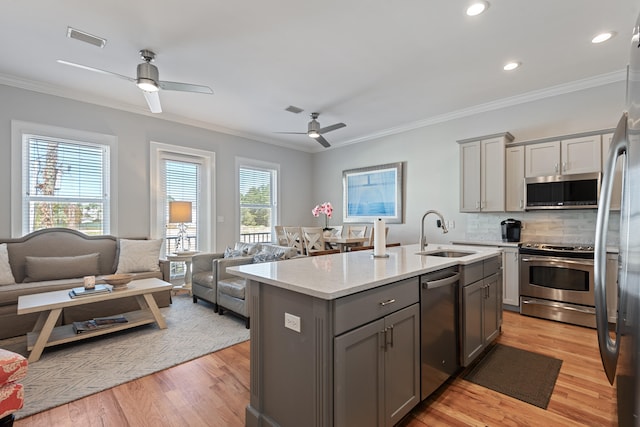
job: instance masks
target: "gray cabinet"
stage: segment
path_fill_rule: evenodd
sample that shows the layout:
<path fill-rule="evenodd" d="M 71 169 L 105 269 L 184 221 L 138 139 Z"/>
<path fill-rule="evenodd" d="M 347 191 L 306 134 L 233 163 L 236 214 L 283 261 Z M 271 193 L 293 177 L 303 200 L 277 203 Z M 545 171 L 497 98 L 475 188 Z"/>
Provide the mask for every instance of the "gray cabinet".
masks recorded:
<path fill-rule="evenodd" d="M 502 322 L 502 282 L 501 257 L 496 257 L 464 267 L 461 282 L 461 366 L 466 367 L 499 335 Z"/>
<path fill-rule="evenodd" d="M 334 382 L 335 426 L 393 426 L 419 402 L 419 374 L 420 370 L 419 343 L 419 305 L 415 304 L 334 338 Z"/>
<path fill-rule="evenodd" d="M 516 307 L 519 305 L 519 248 L 515 247 L 500 247 L 503 251 L 503 304 Z"/>

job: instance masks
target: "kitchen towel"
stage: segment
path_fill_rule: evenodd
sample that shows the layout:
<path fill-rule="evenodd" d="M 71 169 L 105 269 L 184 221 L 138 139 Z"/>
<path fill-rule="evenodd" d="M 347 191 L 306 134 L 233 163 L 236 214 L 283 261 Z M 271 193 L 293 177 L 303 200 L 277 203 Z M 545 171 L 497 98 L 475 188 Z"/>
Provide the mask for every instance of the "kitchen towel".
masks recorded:
<path fill-rule="evenodd" d="M 374 223 L 374 257 L 381 257 L 385 256 L 386 248 L 386 244 L 385 221 L 379 217 Z"/>

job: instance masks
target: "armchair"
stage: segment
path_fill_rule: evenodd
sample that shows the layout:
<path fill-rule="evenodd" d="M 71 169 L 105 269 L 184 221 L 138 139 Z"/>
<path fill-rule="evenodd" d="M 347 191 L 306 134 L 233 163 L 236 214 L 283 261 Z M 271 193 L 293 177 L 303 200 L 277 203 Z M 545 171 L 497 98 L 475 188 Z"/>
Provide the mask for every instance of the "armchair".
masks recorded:
<path fill-rule="evenodd" d="M 0 349 L 0 427 L 10 427 L 13 425 L 14 413 L 23 407 L 24 399 L 24 392 L 23 385 L 17 382 L 26 376 L 28 365 L 27 359 L 20 355 L 4 349 Z"/>
<path fill-rule="evenodd" d="M 215 261 L 224 257 L 224 253 L 204 253 L 195 255 L 192 257 L 192 291 L 193 303 L 197 303 L 199 298 L 209 302 L 213 304 L 214 313 L 218 311 L 217 298 L 217 292 L 216 281 L 214 277 L 214 270 L 213 266 Z"/>

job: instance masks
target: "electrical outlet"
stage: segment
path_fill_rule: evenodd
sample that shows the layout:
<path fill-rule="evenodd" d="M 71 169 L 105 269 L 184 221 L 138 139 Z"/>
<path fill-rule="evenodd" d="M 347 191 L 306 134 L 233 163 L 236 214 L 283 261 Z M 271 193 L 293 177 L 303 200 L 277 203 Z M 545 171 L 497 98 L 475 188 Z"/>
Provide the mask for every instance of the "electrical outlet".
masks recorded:
<path fill-rule="evenodd" d="M 290 329 L 299 333 L 301 332 L 301 320 L 299 316 L 296 316 L 285 312 L 284 317 L 284 327 Z"/>

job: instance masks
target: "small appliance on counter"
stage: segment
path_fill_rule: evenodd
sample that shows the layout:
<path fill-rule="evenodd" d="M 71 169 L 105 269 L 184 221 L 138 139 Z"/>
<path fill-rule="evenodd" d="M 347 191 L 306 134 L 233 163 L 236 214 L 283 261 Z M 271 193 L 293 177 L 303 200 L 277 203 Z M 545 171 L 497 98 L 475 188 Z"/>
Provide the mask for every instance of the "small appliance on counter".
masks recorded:
<path fill-rule="evenodd" d="M 510 218 L 502 221 L 501 224 L 502 242 L 520 242 L 522 224 L 521 221 Z"/>

